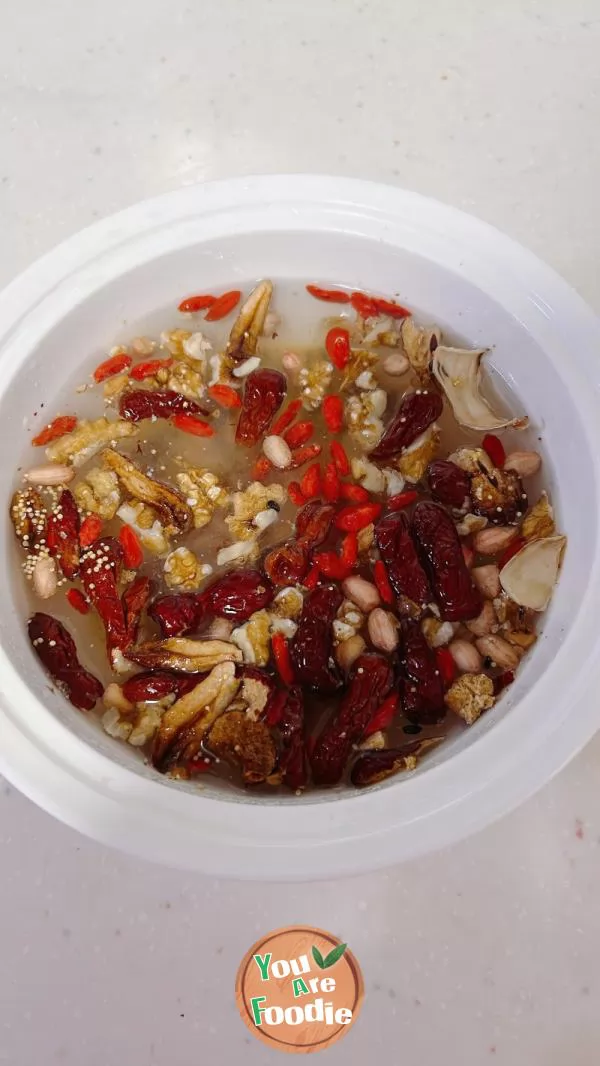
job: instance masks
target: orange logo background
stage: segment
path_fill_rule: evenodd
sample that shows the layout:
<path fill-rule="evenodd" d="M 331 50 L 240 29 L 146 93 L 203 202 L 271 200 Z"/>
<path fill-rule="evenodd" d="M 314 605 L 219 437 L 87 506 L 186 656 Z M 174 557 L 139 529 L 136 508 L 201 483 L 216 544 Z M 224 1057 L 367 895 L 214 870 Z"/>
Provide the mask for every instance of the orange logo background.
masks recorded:
<path fill-rule="evenodd" d="M 254 1035 L 270 1046 L 286 1052 L 308 1053 L 324 1049 L 343 1037 L 356 1021 L 364 995 L 363 980 L 359 965 L 352 953 L 340 940 L 328 932 L 309 926 L 294 926 L 275 930 L 257 941 L 243 958 L 238 971 L 236 985 L 236 1000 L 243 1020 Z"/>

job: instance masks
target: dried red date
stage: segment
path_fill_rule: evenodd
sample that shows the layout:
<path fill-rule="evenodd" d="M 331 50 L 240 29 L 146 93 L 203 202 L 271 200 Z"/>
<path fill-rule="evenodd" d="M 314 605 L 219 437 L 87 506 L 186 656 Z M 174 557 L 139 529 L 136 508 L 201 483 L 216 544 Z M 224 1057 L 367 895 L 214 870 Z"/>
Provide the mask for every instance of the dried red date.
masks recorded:
<path fill-rule="evenodd" d="M 236 443 L 251 446 L 257 443 L 269 427 L 275 414 L 284 400 L 287 389 L 286 377 L 278 371 L 270 369 L 258 369 L 249 374 L 245 386 L 241 411 L 236 432 Z"/>
<path fill-rule="evenodd" d="M 180 698 L 199 684 L 199 675 L 183 676 L 170 673 L 166 671 L 148 671 L 137 675 L 127 680 L 122 686 L 124 697 L 132 703 L 151 702 L 157 702 L 170 695 Z"/>
<path fill-rule="evenodd" d="M 439 671 L 435 653 L 429 646 L 418 624 L 412 621 L 403 623 L 400 656 L 400 665 L 404 682 L 402 690 L 404 711 L 410 721 L 422 725 L 436 723 L 444 717 L 445 713 L 443 682 Z"/>
<path fill-rule="evenodd" d="M 429 466 L 427 474 L 428 484 L 433 497 L 445 505 L 458 509 L 463 508 L 465 501 L 469 500 L 471 481 L 469 474 L 454 463 L 448 460 L 433 461 Z"/>
<path fill-rule="evenodd" d="M 122 600 L 127 631 L 127 646 L 134 644 L 137 638 L 141 616 L 149 601 L 151 593 L 151 582 L 147 576 L 140 576 L 133 581 L 123 593 Z"/>
<path fill-rule="evenodd" d="M 273 590 L 270 583 L 259 570 L 234 570 L 218 579 L 205 589 L 200 598 L 207 614 L 231 619 L 237 623 L 245 621 L 254 613 L 269 605 L 273 597 Z"/>
<path fill-rule="evenodd" d="M 28 634 L 34 650 L 46 670 L 72 704 L 80 710 L 92 710 L 103 693 L 103 686 L 96 678 L 82 667 L 78 659 L 76 646 L 70 634 L 62 624 L 51 616 L 38 611 L 28 622 Z"/>
<path fill-rule="evenodd" d="M 400 512 L 386 517 L 377 524 L 375 532 L 376 542 L 385 565 L 390 583 L 397 595 L 407 597 L 419 606 L 431 601 L 431 591 L 427 577 L 419 559 L 415 545 L 411 536 L 409 521 L 405 513 Z"/>
<path fill-rule="evenodd" d="M 282 782 L 293 790 L 302 789 L 307 783 L 307 765 L 304 738 L 304 705 L 302 691 L 297 685 L 287 691 L 285 702 L 280 712 L 278 727 L 281 740 L 281 747 L 279 759 L 279 767 L 282 773 Z"/>
<path fill-rule="evenodd" d="M 331 527 L 336 510 L 332 504 L 324 503 L 317 499 L 308 501 L 296 517 L 296 535 L 300 544 L 309 551 L 323 543 L 327 537 Z"/>
<path fill-rule="evenodd" d="M 196 416 L 209 414 L 208 410 L 192 400 L 173 390 L 151 391 L 141 389 L 125 391 L 120 399 L 119 410 L 121 417 L 129 421 L 134 422 L 152 418 L 163 419 L 170 419 L 173 415 L 184 414 Z"/>
<path fill-rule="evenodd" d="M 475 586 L 466 565 L 460 540 L 452 519 L 440 505 L 428 501 L 417 504 L 412 517 L 412 529 L 419 552 L 427 569 L 442 618 L 448 621 L 457 621 L 475 618 L 482 608 L 482 596 Z"/>
<path fill-rule="evenodd" d="M 394 681 L 394 673 L 390 662 L 381 655 L 368 653 L 360 656 L 352 668 L 348 689 L 345 694 L 338 712 L 328 724 L 316 742 L 311 758 L 314 781 L 320 785 L 332 785 L 337 783 L 341 778 L 354 743 L 359 741 L 374 713 L 391 691 Z"/>
<path fill-rule="evenodd" d="M 197 628 L 204 615 L 203 605 L 199 596 L 192 593 L 184 593 L 180 594 L 168 594 L 156 599 L 148 610 L 148 614 L 159 626 L 162 636 L 166 638 L 191 634 Z"/>
<path fill-rule="evenodd" d="M 68 489 L 64 489 L 61 493 L 57 504 L 54 510 L 47 518 L 46 541 L 51 555 L 55 557 L 66 579 L 73 580 L 79 572 L 80 554 L 79 533 L 80 527 L 80 517 L 74 497 Z"/>
<path fill-rule="evenodd" d="M 395 456 L 412 443 L 441 415 L 443 407 L 442 398 L 438 392 L 423 390 L 408 393 L 403 398 L 397 412 L 387 427 L 381 439 L 371 454 L 371 458 L 377 460 L 386 460 Z"/>
<path fill-rule="evenodd" d="M 302 613 L 296 634 L 290 644 L 291 656 L 298 682 L 303 685 L 320 692 L 327 693 L 335 691 L 341 684 L 341 678 L 336 665 L 332 658 L 333 640 L 332 624 L 343 599 L 341 592 L 335 587 L 330 585 L 317 587 L 305 599 Z"/>
<path fill-rule="evenodd" d="M 273 585 L 280 587 L 300 583 L 308 569 L 308 558 L 305 550 L 300 543 L 292 541 L 270 551 L 265 558 L 263 564 L 265 571 Z"/>
<path fill-rule="evenodd" d="M 94 542 L 81 558 L 81 578 L 86 595 L 99 614 L 105 628 L 109 658 L 113 650 L 127 648 L 129 637 L 123 604 L 118 591 L 118 580 L 122 562 L 122 548 L 115 538 L 105 537 Z"/>
<path fill-rule="evenodd" d="M 376 751 L 366 752 L 357 758 L 352 768 L 350 779 L 355 787 L 366 787 L 380 782 L 401 771 L 414 768 L 414 760 L 424 745 L 419 741 L 415 741 L 398 748 L 393 748 Z"/>

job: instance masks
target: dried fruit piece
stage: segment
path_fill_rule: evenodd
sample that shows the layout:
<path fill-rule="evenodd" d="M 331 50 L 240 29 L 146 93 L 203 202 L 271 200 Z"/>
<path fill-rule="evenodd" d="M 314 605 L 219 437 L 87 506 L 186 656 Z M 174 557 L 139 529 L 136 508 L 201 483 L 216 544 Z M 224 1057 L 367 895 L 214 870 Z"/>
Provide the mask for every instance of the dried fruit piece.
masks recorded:
<path fill-rule="evenodd" d="M 216 384 L 208 387 L 208 395 L 220 405 L 226 409 L 231 409 L 241 407 L 241 399 L 239 394 L 233 387 L 223 384 Z"/>
<path fill-rule="evenodd" d="M 377 590 L 382 601 L 391 606 L 395 600 L 394 592 L 389 580 L 384 562 L 378 559 L 374 564 L 373 569 L 373 576 Z"/>
<path fill-rule="evenodd" d="M 79 532 L 79 542 L 82 547 L 89 547 L 93 542 L 99 538 L 102 533 L 103 523 L 99 516 L 93 515 L 88 515 L 81 524 Z"/>
<path fill-rule="evenodd" d="M 389 498 L 386 505 L 386 509 L 393 512 L 399 511 L 404 509 L 411 505 L 418 499 L 419 493 L 413 489 L 393 495 Z"/>
<path fill-rule="evenodd" d="M 272 550 L 267 555 L 263 563 L 265 571 L 273 585 L 280 587 L 300 583 L 308 568 L 308 557 L 305 549 L 300 543 L 292 541 Z"/>
<path fill-rule="evenodd" d="M 153 391 L 140 389 L 127 391 L 122 394 L 119 405 L 119 412 L 122 418 L 130 422 L 135 423 L 147 419 L 171 419 L 178 415 L 187 416 L 200 416 L 208 414 L 207 409 L 181 393 L 171 390 Z"/>
<path fill-rule="evenodd" d="M 47 445 L 61 437 L 73 431 L 77 425 L 78 419 L 74 416 L 59 416 L 54 419 L 37 434 L 32 440 L 32 445 L 37 447 Z"/>
<path fill-rule="evenodd" d="M 308 467 L 301 480 L 300 485 L 303 495 L 308 499 L 318 496 L 321 492 L 321 469 L 319 463 L 313 463 Z"/>
<path fill-rule="evenodd" d="M 233 709 L 218 718 L 210 730 L 207 740 L 208 747 L 217 756 L 241 765 L 242 775 L 245 784 L 257 784 L 265 781 L 271 775 L 276 763 L 276 748 L 266 723 L 249 719 L 245 713 Z"/>
<path fill-rule="evenodd" d="M 73 496 L 70 490 L 66 489 L 61 492 L 57 505 L 52 513 L 48 516 L 46 532 L 46 543 L 51 555 L 56 558 L 63 573 L 69 580 L 73 580 L 77 575 L 79 570 L 80 552 L 79 536 L 80 532 L 80 516 Z"/>
<path fill-rule="evenodd" d="M 204 616 L 204 608 L 202 598 L 194 594 L 180 594 L 178 595 L 165 595 L 155 600 L 148 611 L 149 616 L 159 625 L 163 637 L 172 637 L 188 635 L 197 629 Z"/>
<path fill-rule="evenodd" d="M 501 440 L 495 434 L 486 434 L 482 441 L 482 447 L 490 458 L 494 467 L 501 468 L 505 465 L 506 455 L 505 450 Z"/>
<path fill-rule="evenodd" d="M 329 533 L 335 513 L 335 508 L 330 504 L 325 504 L 318 500 L 310 500 L 297 515 L 295 529 L 298 542 L 308 551 L 318 546 L 325 541 Z"/>
<path fill-rule="evenodd" d="M 385 657 L 375 654 L 363 654 L 356 660 L 350 674 L 349 685 L 341 704 L 339 711 L 327 725 L 317 740 L 311 758 L 314 781 L 320 785 L 332 785 L 337 783 L 341 778 L 353 744 L 360 740 L 375 711 L 387 697 L 392 687 L 394 678 L 392 667 Z"/>
<path fill-rule="evenodd" d="M 461 544 L 452 519 L 442 507 L 434 503 L 422 502 L 416 506 L 412 519 L 412 530 L 419 552 L 427 570 L 436 600 L 441 610 L 441 617 L 448 621 L 457 621 L 472 618 L 478 613 L 482 605 L 481 595 L 473 582 L 464 560 Z"/>
<path fill-rule="evenodd" d="M 230 619 L 236 622 L 244 622 L 254 613 L 267 607 L 273 599 L 273 589 L 268 579 L 258 570 L 247 569 L 233 571 L 216 580 L 205 589 L 201 595 L 202 606 L 207 614 Z"/>
<path fill-rule="evenodd" d="M 215 428 L 202 419 L 197 418 L 196 416 L 187 414 L 174 415 L 172 421 L 175 428 L 191 435 L 204 438 L 213 436 L 215 432 Z"/>
<path fill-rule="evenodd" d="M 252 291 L 242 306 L 231 331 L 226 351 L 226 357 L 237 363 L 241 363 L 245 360 L 255 356 L 259 338 L 263 334 L 273 290 L 272 282 L 263 279 Z"/>
<path fill-rule="evenodd" d="M 184 637 L 175 637 L 162 640 L 148 642 L 128 651 L 128 658 L 145 668 L 156 668 L 194 674 L 210 671 L 218 664 L 228 662 L 242 662 L 242 654 L 240 649 L 230 642 L 215 640 L 191 640 Z"/>
<path fill-rule="evenodd" d="M 338 589 L 330 585 L 318 587 L 309 593 L 305 600 L 297 632 L 290 645 L 291 656 L 297 681 L 302 685 L 323 693 L 333 692 L 341 685 L 341 679 L 331 657 L 333 646 L 333 634 L 332 625 L 342 601 L 342 595 Z"/>
<path fill-rule="evenodd" d="M 335 520 L 335 524 L 338 529 L 347 532 L 358 532 L 376 520 L 380 514 L 382 509 L 381 504 L 366 504 L 353 507 L 342 508 L 338 513 Z"/>
<path fill-rule="evenodd" d="M 302 405 L 301 399 L 296 399 L 288 404 L 284 411 L 280 414 L 271 427 L 271 433 L 275 435 L 282 435 L 295 419 Z"/>
<path fill-rule="evenodd" d="M 172 357 L 161 359 L 155 359 L 140 363 L 132 367 L 129 374 L 129 378 L 136 381 L 141 381 L 154 376 L 161 370 L 165 370 L 172 366 L 174 361 Z"/>
<path fill-rule="evenodd" d="M 276 632 L 272 634 L 271 642 L 271 646 L 276 668 L 281 679 L 285 685 L 290 686 L 294 684 L 294 671 L 291 659 L 288 643 L 284 635 L 280 632 Z"/>
<path fill-rule="evenodd" d="M 301 789 L 307 784 L 308 771 L 304 739 L 304 704 L 302 690 L 296 685 L 286 693 L 284 701 L 279 711 L 277 724 L 281 742 L 281 749 L 279 757 L 279 769 L 282 775 L 282 783 L 294 791 Z"/>
<path fill-rule="evenodd" d="M 403 702 L 405 714 L 411 722 L 421 725 L 438 723 L 445 715 L 444 690 L 435 652 L 430 648 L 417 622 L 405 621 L 402 628 L 402 643 L 400 657 L 400 665 L 404 680 L 403 689 Z"/>
<path fill-rule="evenodd" d="M 331 455 L 338 473 L 342 477 L 349 475 L 351 471 L 350 461 L 342 444 L 337 441 L 333 441 L 330 446 Z"/>
<path fill-rule="evenodd" d="M 296 469 L 318 456 L 322 450 L 322 446 L 318 444 L 310 444 L 295 450 L 292 454 L 291 468 Z"/>
<path fill-rule="evenodd" d="M 100 383 L 113 376 L 121 373 L 131 367 L 133 360 L 128 354 L 123 352 L 114 355 L 103 362 L 95 369 L 93 376 L 96 383 Z"/>
<path fill-rule="evenodd" d="M 378 316 L 378 312 L 377 303 L 375 299 L 361 292 L 353 292 L 350 301 L 353 308 L 362 318 L 368 318 Z"/>
<path fill-rule="evenodd" d="M 124 608 L 118 589 L 118 580 L 122 563 L 122 549 L 116 538 L 106 537 L 97 541 L 82 555 L 80 569 L 82 583 L 87 597 L 99 614 L 106 632 L 107 648 L 110 660 L 114 650 L 123 650 L 127 647 L 129 640 Z"/>
<path fill-rule="evenodd" d="M 350 295 L 344 291 L 324 288 L 319 286 L 310 284 L 306 286 L 307 292 L 315 298 L 325 302 L 350 303 Z"/>
<path fill-rule="evenodd" d="M 241 291 L 237 290 L 231 290 L 216 298 L 211 304 L 205 317 L 205 321 L 218 321 L 228 316 L 238 303 L 241 297 Z"/>
<path fill-rule="evenodd" d="M 70 588 L 66 594 L 66 598 L 71 606 L 81 614 L 84 615 L 89 613 L 90 607 L 86 598 L 80 590 L 75 588 Z"/>
<path fill-rule="evenodd" d="M 80 710 L 92 710 L 102 695 L 104 687 L 96 678 L 82 667 L 78 659 L 75 643 L 65 627 L 57 620 L 46 614 L 39 612 L 32 616 L 28 624 L 28 633 L 33 649 L 44 667 L 69 701 Z"/>
<path fill-rule="evenodd" d="M 447 460 L 439 460 L 433 462 L 429 465 L 427 477 L 429 487 L 433 497 L 440 502 L 448 506 L 461 510 L 469 500 L 470 494 L 471 479 L 468 473 L 452 462 Z"/>
<path fill-rule="evenodd" d="M 391 725 L 395 718 L 400 704 L 400 698 L 398 693 L 391 693 L 377 709 L 368 723 L 363 734 L 363 739 L 368 737 L 377 732 L 385 730 Z"/>
<path fill-rule="evenodd" d="M 384 563 L 391 586 L 398 596 L 405 596 L 414 603 L 421 606 L 431 601 L 432 595 L 428 579 L 419 558 L 410 531 L 409 521 L 404 511 L 386 517 L 378 523 L 375 531 L 376 541 Z"/>
<path fill-rule="evenodd" d="M 139 576 L 131 583 L 124 592 L 122 597 L 127 633 L 127 646 L 134 644 L 137 639 L 139 626 L 143 612 L 148 604 L 151 593 L 151 583 L 148 576 Z"/>
<path fill-rule="evenodd" d="M 178 305 L 178 311 L 186 313 L 192 313 L 208 309 L 215 303 L 217 298 L 211 295 L 197 295 L 186 298 Z"/>
<path fill-rule="evenodd" d="M 16 536 L 24 549 L 31 554 L 39 550 L 41 543 L 45 538 L 47 514 L 43 501 L 39 493 L 33 488 L 16 491 L 11 501 L 10 515 Z"/>
<path fill-rule="evenodd" d="M 359 788 L 376 784 L 399 772 L 406 771 L 413 771 L 418 765 L 419 756 L 428 749 L 437 745 L 445 738 L 435 737 L 411 742 L 399 748 L 392 748 L 376 751 L 368 751 L 358 757 L 353 766 L 350 777 L 352 784 Z"/>
<path fill-rule="evenodd" d="M 284 439 L 290 449 L 295 449 L 307 443 L 314 434 L 314 423 L 307 421 L 301 421 L 292 426 L 284 435 Z"/>
<path fill-rule="evenodd" d="M 418 390 L 405 394 L 396 413 L 387 427 L 380 441 L 370 454 L 373 460 L 384 460 L 394 457 L 411 444 L 440 417 L 443 407 L 443 402 L 439 393 L 429 390 Z"/>
<path fill-rule="evenodd" d="M 232 661 L 222 661 L 212 668 L 209 674 L 179 699 L 163 715 L 153 744 L 152 761 L 157 769 L 165 771 L 182 757 L 186 761 L 197 754 L 208 731 L 212 725 L 233 700 L 240 686 L 240 680 L 235 677 L 235 667 Z"/>
<path fill-rule="evenodd" d="M 348 330 L 341 327 L 333 327 L 328 332 L 325 339 L 325 348 L 329 357 L 335 366 L 340 370 L 344 369 L 348 362 L 350 357 L 350 339 Z"/>
<path fill-rule="evenodd" d="M 340 482 L 335 463 L 332 461 L 325 465 L 325 467 L 322 478 L 322 489 L 324 497 L 330 502 L 336 502 L 340 496 Z"/>
<path fill-rule="evenodd" d="M 306 498 L 302 492 L 300 484 L 296 480 L 289 483 L 287 491 L 290 500 L 295 506 L 302 507 L 306 502 Z"/>
<path fill-rule="evenodd" d="M 339 433 L 343 426 L 343 402 L 340 396 L 336 395 L 326 395 L 323 400 L 322 407 L 323 417 L 329 433 Z"/>
<path fill-rule="evenodd" d="M 135 570 L 139 568 L 143 561 L 143 550 L 138 537 L 134 530 L 129 525 L 123 525 L 119 532 L 119 541 L 123 550 L 124 561 L 126 568 Z"/>
<path fill-rule="evenodd" d="M 154 480 L 142 472 L 137 465 L 116 451 L 109 449 L 102 456 L 105 465 L 114 471 L 126 488 L 135 498 L 152 507 L 156 510 L 165 524 L 182 533 L 191 525 L 192 511 L 181 495 L 167 486 Z"/>
<path fill-rule="evenodd" d="M 527 507 L 527 498 L 519 478 L 512 472 L 494 468 L 490 470 L 481 470 L 472 476 L 470 492 L 474 512 L 487 518 L 490 523 L 503 525 L 510 524 L 518 520 Z"/>
<path fill-rule="evenodd" d="M 285 398 L 287 387 L 286 377 L 277 370 L 260 369 L 252 372 L 246 380 L 241 411 L 236 432 L 236 443 L 249 447 L 257 443 L 268 429 L 276 412 Z"/>

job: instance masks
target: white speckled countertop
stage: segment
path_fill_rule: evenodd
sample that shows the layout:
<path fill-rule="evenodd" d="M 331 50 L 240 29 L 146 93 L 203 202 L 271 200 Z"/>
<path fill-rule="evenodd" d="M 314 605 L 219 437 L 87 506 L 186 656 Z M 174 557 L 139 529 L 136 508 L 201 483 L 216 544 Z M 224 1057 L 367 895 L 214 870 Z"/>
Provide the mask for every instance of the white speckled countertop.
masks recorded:
<path fill-rule="evenodd" d="M 0 283 L 54 244 L 94 219 L 142 198 L 203 179 L 262 171 L 339 172 L 401 184 L 463 207 L 507 231 L 546 259 L 600 310 L 598 176 L 600 172 L 599 103 L 600 10 L 596 0 L 455 1 L 381 0 L 223 0 L 212 6 L 176 0 L 82 2 L 22 0 L 5 16 L 0 43 Z M 329 1063 L 459 1063 L 463 1066 L 588 1066 L 600 1059 L 600 964 L 599 738 L 537 797 L 497 826 L 441 855 L 352 881 L 283 887 L 216 882 L 146 865 L 89 843 L 36 809 L 6 785 L 0 791 L 0 1061 L 16 1066 L 63 1063 L 91 1066 L 271 1063 L 273 1054 L 251 1038 L 237 1016 L 233 992 L 236 967 L 254 938 L 289 922 L 314 923 L 348 939 L 363 968 L 367 995 L 361 1019 L 344 1042 L 327 1052 Z"/>

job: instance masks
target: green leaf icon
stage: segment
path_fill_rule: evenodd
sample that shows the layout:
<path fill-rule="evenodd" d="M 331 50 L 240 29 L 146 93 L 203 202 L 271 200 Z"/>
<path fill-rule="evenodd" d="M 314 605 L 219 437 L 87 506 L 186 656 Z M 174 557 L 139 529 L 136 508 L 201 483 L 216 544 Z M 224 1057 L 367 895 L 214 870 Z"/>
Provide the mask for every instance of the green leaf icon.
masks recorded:
<path fill-rule="evenodd" d="M 315 961 L 319 968 L 324 969 L 326 964 L 321 953 L 317 947 L 314 944 L 312 947 L 312 954 Z"/>
<path fill-rule="evenodd" d="M 342 957 L 347 947 L 347 943 L 342 943 L 335 947 L 325 958 L 323 964 L 323 968 L 330 968 Z"/>

